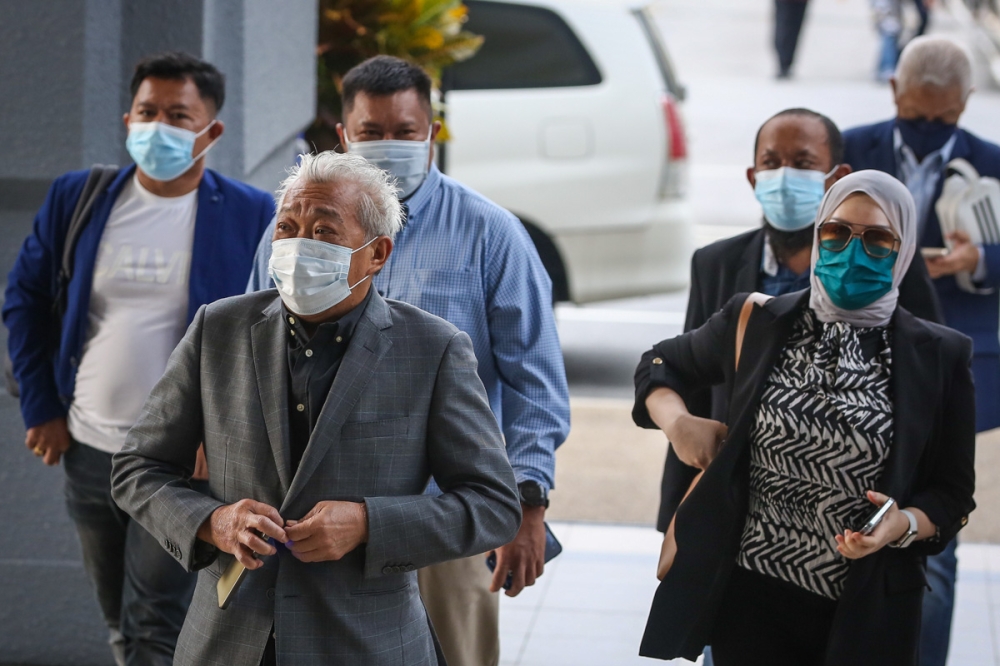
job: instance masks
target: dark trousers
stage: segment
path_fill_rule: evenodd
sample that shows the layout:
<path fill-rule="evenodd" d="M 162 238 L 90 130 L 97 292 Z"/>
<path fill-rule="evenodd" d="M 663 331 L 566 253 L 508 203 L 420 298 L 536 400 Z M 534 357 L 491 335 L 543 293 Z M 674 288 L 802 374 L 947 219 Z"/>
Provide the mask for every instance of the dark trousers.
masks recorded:
<path fill-rule="evenodd" d="M 779 66 L 779 72 L 783 75 L 787 75 L 792 66 L 807 6 L 806 1 L 788 0 L 775 0 L 775 21 L 774 44 L 778 56 Z"/>
<path fill-rule="evenodd" d="M 75 441 L 63 457 L 66 475 L 66 497 L 69 515 L 74 520 L 81 544 L 85 569 L 92 583 L 109 630 L 116 661 L 131 666 L 168 666 L 172 665 L 175 646 L 193 593 L 196 576 L 187 572 L 151 535 L 117 506 L 111 496 L 111 455 Z M 197 488 L 207 493 L 207 483 Z"/>
<path fill-rule="evenodd" d="M 926 570 L 929 589 L 923 593 L 921 632 L 918 662 L 920 666 L 945 666 L 949 649 L 954 605 L 957 568 L 957 539 L 953 539 L 940 554 L 928 557 Z"/>
<path fill-rule="evenodd" d="M 912 0 L 915 6 L 919 16 L 919 24 L 914 36 L 921 36 L 926 33 L 929 23 L 930 13 L 928 8 L 927 8 L 925 0 Z"/>
<path fill-rule="evenodd" d="M 727 589 L 712 641 L 711 653 L 715 666 L 822 666 L 834 613 L 838 603 L 792 585 L 736 566 Z"/>

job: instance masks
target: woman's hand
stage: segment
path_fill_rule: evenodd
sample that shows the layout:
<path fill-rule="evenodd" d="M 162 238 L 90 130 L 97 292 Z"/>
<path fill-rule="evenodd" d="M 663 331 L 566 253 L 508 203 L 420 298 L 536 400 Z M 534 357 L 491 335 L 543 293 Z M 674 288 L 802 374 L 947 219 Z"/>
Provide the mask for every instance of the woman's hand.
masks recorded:
<path fill-rule="evenodd" d="M 665 432 L 679 459 L 686 465 L 700 469 L 705 470 L 717 454 L 728 433 L 727 426 L 719 421 L 698 417 L 688 414 L 684 414 L 675 420 L 669 430 Z"/>
<path fill-rule="evenodd" d="M 860 559 L 878 551 L 887 545 L 899 540 L 909 529 L 909 521 L 900 511 L 898 503 L 894 503 L 873 532 L 867 536 L 851 530 L 845 530 L 843 535 L 839 534 L 835 536 L 838 552 L 848 559 Z M 867 498 L 875 507 L 880 507 L 889 499 L 886 495 L 868 490 Z"/>

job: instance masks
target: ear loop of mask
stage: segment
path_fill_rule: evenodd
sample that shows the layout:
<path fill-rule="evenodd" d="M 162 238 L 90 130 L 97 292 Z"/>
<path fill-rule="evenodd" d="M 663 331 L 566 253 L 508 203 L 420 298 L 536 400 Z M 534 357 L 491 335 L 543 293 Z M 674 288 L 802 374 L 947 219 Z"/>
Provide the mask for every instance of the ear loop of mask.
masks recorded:
<path fill-rule="evenodd" d="M 221 139 L 221 135 L 213 140 L 200 152 L 198 156 L 192 158 L 192 162 L 196 162 L 207 154 L 208 151 Z M 213 119 L 203 130 L 195 134 L 195 140 L 210 130 L 209 129 L 217 123 L 217 119 Z"/>
<path fill-rule="evenodd" d="M 351 255 L 365 248 L 379 238 L 381 236 L 376 236 L 370 240 L 360 247 L 354 250 L 352 250 Z M 367 275 L 352 286 L 348 286 L 349 291 L 353 291 L 356 287 L 371 277 L 371 275 Z M 346 136 L 346 130 L 345 133 Z"/>

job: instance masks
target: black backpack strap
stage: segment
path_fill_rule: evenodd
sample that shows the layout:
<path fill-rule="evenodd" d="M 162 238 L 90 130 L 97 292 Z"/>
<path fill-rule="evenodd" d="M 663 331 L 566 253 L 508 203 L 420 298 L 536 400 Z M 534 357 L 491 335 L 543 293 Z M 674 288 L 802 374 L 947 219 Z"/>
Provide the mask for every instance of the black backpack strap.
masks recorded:
<path fill-rule="evenodd" d="M 61 319 L 66 310 L 66 292 L 73 273 L 75 250 L 80 236 L 90 219 L 94 204 L 100 195 L 119 173 L 119 167 L 114 165 L 94 165 L 91 169 L 75 207 L 68 226 L 64 243 L 61 265 L 59 271 L 56 298 L 54 304 L 57 316 Z"/>

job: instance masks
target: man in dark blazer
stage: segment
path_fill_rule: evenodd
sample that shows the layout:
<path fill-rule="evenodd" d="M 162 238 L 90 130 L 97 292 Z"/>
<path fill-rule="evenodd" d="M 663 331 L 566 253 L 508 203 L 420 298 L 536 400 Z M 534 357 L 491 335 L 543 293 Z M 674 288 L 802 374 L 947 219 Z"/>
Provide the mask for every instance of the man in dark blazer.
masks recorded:
<path fill-rule="evenodd" d="M 200 309 L 114 463 L 113 488 L 116 501 L 159 540 L 186 569 L 200 571 L 192 605 L 178 642 L 175 665 L 271 666 L 276 663 L 366 665 L 384 664 L 435 665 L 444 662 L 417 588 L 417 568 L 486 552 L 509 542 L 518 530 L 521 513 L 515 478 L 480 378 L 470 338 L 448 322 L 404 303 L 382 299 L 369 279 L 385 265 L 402 222 L 394 181 L 361 157 L 331 152 L 305 156 L 281 187 L 270 272 L 279 288 L 219 301 Z M 220 609 L 215 584 L 235 560 L 250 570 L 227 610 Z M 211 495 L 196 493 L 188 485 L 199 443 L 203 441 L 210 473 Z M 431 477 L 443 491 L 439 496 L 422 494 Z"/>
<path fill-rule="evenodd" d="M 917 204 L 920 247 L 942 248 L 945 244 L 935 205 L 942 191 L 946 166 L 951 160 L 964 158 L 983 176 L 1000 178 L 1000 146 L 983 140 L 957 126 L 971 90 L 971 62 L 962 48 L 943 38 L 920 37 L 914 40 L 903 50 L 892 86 L 898 116 L 894 119 L 845 131 L 845 159 L 855 169 L 876 169 L 896 176 L 907 185 Z M 973 246 L 963 234 L 951 237 L 951 250 L 946 257 L 928 259 L 926 264 L 940 299 L 945 324 L 971 337 L 974 345 L 972 368 L 975 381 L 977 433 L 1000 426 L 1000 337 L 1000 245 Z M 957 568 L 954 542 L 939 556 L 927 561 L 931 591 L 925 595 L 921 666 L 942 666 L 946 662 L 954 600 L 954 584 Z M 959 288 L 954 274 L 965 272 L 990 293 L 970 293 Z"/>
<path fill-rule="evenodd" d="M 782 231 L 771 224 L 765 215 L 760 228 L 709 245 L 695 252 L 691 263 L 691 285 L 684 331 L 694 330 L 702 325 L 737 293 L 761 291 L 774 296 L 808 288 L 813 224 L 797 231 Z M 754 187 L 757 173 L 784 167 L 820 171 L 829 175 L 825 182 L 826 188 L 852 171 L 844 162 L 842 137 L 836 125 L 823 115 L 804 109 L 789 109 L 774 116 L 762 125 L 755 141 L 754 166 L 747 168 L 747 179 Z M 661 489 L 661 504 L 657 524 L 658 529 L 665 532 L 681 499 L 698 471 L 681 463 L 670 448 L 667 455 Z M 915 261 L 900 287 L 900 303 L 918 316 L 938 323 L 941 319 L 935 295 L 924 268 Z M 692 414 L 725 422 L 728 407 L 723 386 L 692 394 L 687 405 Z"/>

